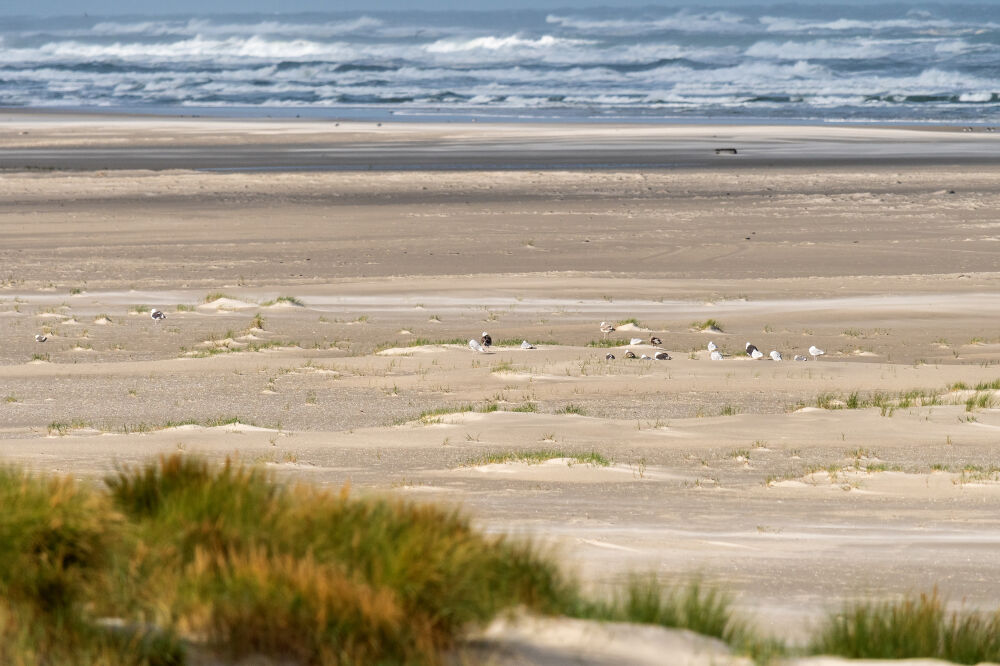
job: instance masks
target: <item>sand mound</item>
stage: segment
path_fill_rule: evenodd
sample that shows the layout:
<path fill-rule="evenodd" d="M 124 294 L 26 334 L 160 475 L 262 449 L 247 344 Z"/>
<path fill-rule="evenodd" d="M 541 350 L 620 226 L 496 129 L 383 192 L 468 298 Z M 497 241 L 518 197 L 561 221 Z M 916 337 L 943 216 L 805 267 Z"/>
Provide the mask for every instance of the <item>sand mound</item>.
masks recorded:
<path fill-rule="evenodd" d="M 750 666 L 750 658 L 734 656 L 722 641 L 687 631 L 652 626 L 558 618 L 519 617 L 496 620 L 474 638 L 478 651 L 482 650 L 483 662 L 501 665 L 524 664 L 584 664 L 588 666 L 619 664 L 631 664 L 636 666 L 670 664 L 677 666 Z"/>
<path fill-rule="evenodd" d="M 260 307 L 256 304 L 229 298 L 219 298 L 196 307 L 200 309 L 230 310 L 234 310 Z"/>
<path fill-rule="evenodd" d="M 632 323 L 629 323 L 616 327 L 618 331 L 629 331 L 650 332 L 651 329 L 640 327 Z"/>
<path fill-rule="evenodd" d="M 671 474 L 659 469 L 653 469 L 643 466 L 627 464 L 613 464 L 606 466 L 600 466 L 569 457 L 551 458 L 541 463 L 518 462 L 494 463 L 459 468 L 455 471 L 460 473 L 480 475 L 513 480 L 547 483 L 616 483 L 635 482 L 643 479 L 656 478 L 671 478 L 688 480 L 687 477 Z"/>
<path fill-rule="evenodd" d="M 381 350 L 375 354 L 379 356 L 407 356 L 415 354 L 425 354 L 440 353 L 450 349 L 462 349 L 457 345 L 421 345 L 423 346 L 403 347 L 398 347 Z"/>

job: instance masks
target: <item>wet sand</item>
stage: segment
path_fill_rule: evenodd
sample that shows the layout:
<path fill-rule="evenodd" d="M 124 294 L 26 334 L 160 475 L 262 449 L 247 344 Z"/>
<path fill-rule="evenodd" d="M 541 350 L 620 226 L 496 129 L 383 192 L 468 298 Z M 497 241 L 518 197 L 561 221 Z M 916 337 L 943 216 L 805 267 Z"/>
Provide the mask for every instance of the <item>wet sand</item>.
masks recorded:
<path fill-rule="evenodd" d="M 1000 453 L 1000 393 L 975 385 L 1000 379 L 1000 165 L 984 158 L 995 138 L 981 134 L 826 128 L 738 128 L 782 158 L 774 166 L 746 169 L 721 156 L 677 167 L 479 171 L 451 169 L 488 142 L 525 163 L 542 133 L 605 147 L 627 162 L 619 130 L 696 152 L 717 142 L 707 128 L 423 127 L 365 129 L 362 143 L 415 141 L 418 163 L 438 146 L 438 170 L 388 170 L 397 154 L 383 151 L 381 172 L 319 170 L 219 173 L 184 171 L 145 144 L 154 140 L 201 147 L 192 166 L 205 167 L 211 141 L 250 147 L 269 160 L 305 143 L 336 144 L 335 129 L 312 122 L 301 139 L 281 123 L 73 119 L 6 114 L 0 128 L 6 146 L 51 152 L 58 170 L 5 169 L 0 182 L 0 457 L 33 469 L 99 477 L 117 466 L 178 450 L 265 464 L 285 478 L 462 505 L 484 530 L 527 535 L 553 547 L 569 568 L 597 588 L 616 584 L 633 571 L 653 571 L 675 580 L 699 575 L 735 593 L 738 606 L 765 631 L 794 641 L 844 600 L 938 589 L 958 606 L 994 609 L 1000 604 Z M 785 137 L 797 132 L 853 159 L 806 159 Z M 489 463 L 487 454 L 544 451 L 560 454 L 545 464 Z M 672 361 L 625 360 L 626 348 L 652 355 L 651 335 L 660 337 Z M 502 346 L 478 355 L 463 343 L 487 329 Z M 111 169 L 86 149 L 113 145 L 142 158 L 112 158 Z M 741 351 L 748 340 L 787 359 L 751 361 Z M 603 349 L 599 322 L 629 320 Z M 819 360 L 793 362 L 812 344 L 827 351 Z M 574 454 L 604 455 L 607 467 L 574 462 Z M 710 339 L 728 355 L 722 362 L 707 359 Z M 723 331 L 706 332 L 694 323 L 717 319 Z M 434 414 L 467 405 L 496 411 Z M 149 319 L 149 306 L 168 314 L 161 324 Z M 554 159 L 544 144 L 536 159 Z"/>

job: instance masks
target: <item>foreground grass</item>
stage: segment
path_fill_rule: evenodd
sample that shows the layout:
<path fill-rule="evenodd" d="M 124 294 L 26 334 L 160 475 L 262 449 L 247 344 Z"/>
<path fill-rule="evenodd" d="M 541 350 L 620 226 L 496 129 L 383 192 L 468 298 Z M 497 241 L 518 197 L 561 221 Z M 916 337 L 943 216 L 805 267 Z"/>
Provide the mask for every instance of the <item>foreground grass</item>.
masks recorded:
<path fill-rule="evenodd" d="M 848 606 L 841 613 L 831 616 L 813 642 L 811 651 L 818 654 L 828 654 L 854 658 L 900 659 L 905 658 L 937 658 L 961 664 L 971 664 L 1000 661 L 1000 611 L 992 615 L 969 612 L 946 612 L 943 600 L 935 593 L 896 602 L 862 603 Z"/>
<path fill-rule="evenodd" d="M 635 579 L 621 596 L 593 601 L 532 544 L 476 532 L 465 517 L 455 511 L 383 498 L 352 498 L 346 489 L 335 494 L 308 486 L 278 485 L 263 470 L 175 455 L 146 466 L 124 469 L 107 478 L 104 490 L 65 478 L 47 479 L 0 467 L 0 634 L 0 664 L 181 665 L 195 652 L 199 661 L 267 658 L 290 664 L 438 664 L 469 628 L 481 626 L 508 608 L 594 619 L 638 622 L 690 629 L 727 640 L 739 650 L 753 655 L 760 644 L 732 614 L 727 596 L 699 585 L 667 589 L 654 579 Z M 548 453 L 594 464 L 608 464 L 602 455 Z"/>
<path fill-rule="evenodd" d="M 701 582 L 673 587 L 651 577 L 634 577 L 618 594 L 596 600 L 558 570 L 554 560 L 529 543 L 480 534 L 456 511 L 377 497 L 353 498 L 348 491 L 330 492 L 309 486 L 277 485 L 262 469 L 175 455 L 145 466 L 123 469 L 106 479 L 105 489 L 63 478 L 44 478 L 0 467 L 0 664 L 181 665 L 194 653 L 201 662 L 267 658 L 289 664 L 438 664 L 467 631 L 511 609 L 597 620 L 633 622 L 688 629 L 719 638 L 761 663 L 784 651 L 779 643 L 760 639 L 733 611 L 728 595 Z M 946 612 L 942 599 L 933 594 L 896 602 L 855 604 L 830 617 L 813 639 L 808 652 L 867 658 L 935 657 L 965 664 L 1000 660 L 1000 613 Z M 509 454 L 536 458 L 569 457 L 593 464 L 607 464 L 602 455 L 539 451 Z"/>

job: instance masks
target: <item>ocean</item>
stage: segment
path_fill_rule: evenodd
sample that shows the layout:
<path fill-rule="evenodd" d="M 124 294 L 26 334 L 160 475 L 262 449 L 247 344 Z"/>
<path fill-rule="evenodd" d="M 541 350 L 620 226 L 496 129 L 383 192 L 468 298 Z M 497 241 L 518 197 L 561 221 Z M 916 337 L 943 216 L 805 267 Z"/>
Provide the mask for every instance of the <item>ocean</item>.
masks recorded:
<path fill-rule="evenodd" d="M 1000 5 L 828 5 L 820 7 L 783 4 L 721 8 L 596 9 L 551 11 L 262 14 L 164 17 L 83 15 L 51 18 L 0 18 L 0 106 L 239 115 L 295 115 L 344 118 L 551 120 L 1000 124 Z"/>

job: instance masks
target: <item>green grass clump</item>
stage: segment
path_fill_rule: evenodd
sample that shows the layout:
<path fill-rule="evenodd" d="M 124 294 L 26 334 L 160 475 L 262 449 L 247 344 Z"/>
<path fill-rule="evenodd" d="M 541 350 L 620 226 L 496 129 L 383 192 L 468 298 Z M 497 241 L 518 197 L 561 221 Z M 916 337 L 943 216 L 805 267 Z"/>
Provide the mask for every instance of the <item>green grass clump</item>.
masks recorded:
<path fill-rule="evenodd" d="M 466 466 L 477 466 L 491 464 L 526 463 L 530 465 L 539 464 L 555 459 L 568 459 L 574 464 L 585 464 L 602 467 L 608 467 L 612 462 L 603 455 L 593 451 L 586 453 L 570 453 L 558 450 L 548 449 L 541 450 L 513 451 L 495 452 L 487 454 L 467 463 Z"/>
<path fill-rule="evenodd" d="M 716 330 L 722 333 L 723 328 L 720 322 L 712 318 L 710 318 L 703 321 L 696 321 L 691 323 L 690 328 L 701 331 L 706 330 Z"/>
<path fill-rule="evenodd" d="M 261 303 L 261 305 L 266 307 L 281 303 L 301 307 L 305 306 L 304 302 L 296 297 L 290 296 L 280 296 L 275 299 Z"/>
<path fill-rule="evenodd" d="M 206 295 L 203 300 L 203 303 L 209 303 L 221 299 L 234 299 L 230 296 L 222 292 L 213 292 Z"/>
<path fill-rule="evenodd" d="M 195 306 L 184 304 L 177 304 L 174 309 L 178 312 L 191 312 L 195 311 Z"/>
<path fill-rule="evenodd" d="M 531 402 L 527 402 L 513 408 L 508 411 L 519 413 L 537 413 L 539 410 L 537 404 Z"/>
<path fill-rule="evenodd" d="M 573 404 L 569 404 L 559 409 L 555 412 L 556 414 L 565 415 L 571 414 L 576 415 L 586 415 L 586 411 L 583 407 Z"/>
<path fill-rule="evenodd" d="M 100 580 L 99 572 L 109 556 L 112 529 L 116 521 L 105 498 L 68 478 L 36 478 L 16 470 L 0 468 L 0 569 L 0 589 L 4 598 L 33 605 L 42 611 L 64 613 L 83 600 Z"/>
<path fill-rule="evenodd" d="M 632 318 L 624 319 L 615 323 L 619 327 L 624 325 L 631 324 L 637 327 L 642 328 L 640 321 L 636 318 L 632 317 Z"/>
<path fill-rule="evenodd" d="M 499 404 L 494 401 L 490 401 L 480 405 L 470 403 L 466 404 L 440 407 L 429 410 L 426 410 L 419 415 L 418 419 L 422 421 L 428 421 L 440 416 L 451 414 L 468 412 L 485 413 L 492 413 L 499 410 Z"/>
<path fill-rule="evenodd" d="M 107 480 L 116 506 L 137 525 L 137 533 L 155 576 L 147 578 L 149 607 L 142 609 L 166 622 L 171 618 L 194 634 L 206 637 L 211 648 L 237 658 L 255 654 L 295 659 L 302 663 L 437 663 L 440 650 L 451 646 L 466 626 L 485 623 L 503 609 L 522 605 L 542 612 L 555 610 L 571 590 L 552 563 L 529 547 L 475 532 L 464 517 L 452 511 L 379 498 L 351 499 L 346 490 L 335 494 L 303 486 L 279 486 L 260 470 L 227 464 L 220 468 L 176 455 L 153 466 L 120 472 Z"/>
<path fill-rule="evenodd" d="M 505 347 L 520 347 L 525 338 L 506 338 L 494 342 L 494 346 Z M 533 345 L 558 346 L 562 344 L 554 340 L 529 340 Z"/>
<path fill-rule="evenodd" d="M 918 658 L 936 658 L 963 664 L 1000 661 L 1000 613 L 988 615 L 971 612 L 946 612 L 944 603 L 935 592 L 896 602 L 860 603 L 848 606 L 841 612 L 830 616 L 811 646 L 812 653 L 836 655 L 852 658 L 885 659 Z"/>
<path fill-rule="evenodd" d="M 48 424 L 47 429 L 48 434 L 50 435 L 54 433 L 63 436 L 72 430 L 85 428 L 89 427 L 89 423 L 81 419 L 74 419 L 69 421 L 55 421 Z"/>
<path fill-rule="evenodd" d="M 688 629 L 702 634 L 719 638 L 735 647 L 739 651 L 756 655 L 764 652 L 765 641 L 756 638 L 747 627 L 735 617 L 731 607 L 731 599 L 724 593 L 695 581 L 683 586 L 666 586 L 652 576 L 633 576 L 621 593 L 608 599 L 595 601 L 577 599 L 575 607 L 567 609 L 566 614 L 580 618 L 605 621 L 650 624 L 671 628 Z M 771 644 L 769 653 L 779 652 L 776 644 Z"/>
<path fill-rule="evenodd" d="M 608 339 L 593 340 L 587 343 L 587 347 L 598 348 L 610 348 L 623 346 L 622 340 L 612 339 L 608 338 Z"/>
<path fill-rule="evenodd" d="M 130 311 L 139 314 L 150 312 L 151 310 L 150 306 L 142 304 L 134 305 L 130 306 Z"/>

